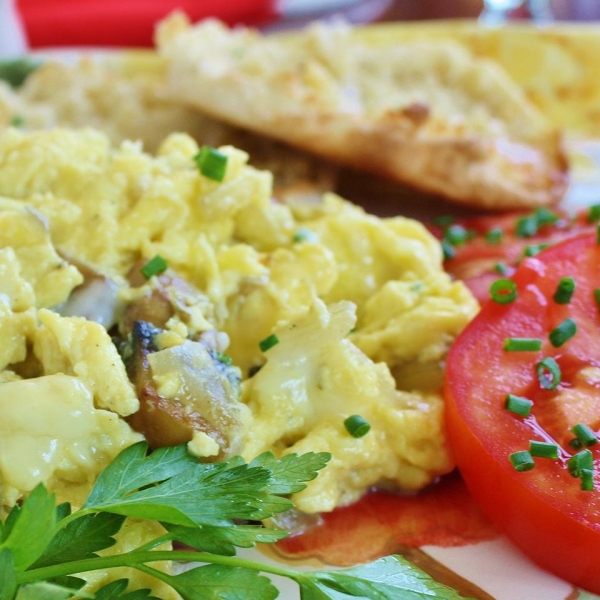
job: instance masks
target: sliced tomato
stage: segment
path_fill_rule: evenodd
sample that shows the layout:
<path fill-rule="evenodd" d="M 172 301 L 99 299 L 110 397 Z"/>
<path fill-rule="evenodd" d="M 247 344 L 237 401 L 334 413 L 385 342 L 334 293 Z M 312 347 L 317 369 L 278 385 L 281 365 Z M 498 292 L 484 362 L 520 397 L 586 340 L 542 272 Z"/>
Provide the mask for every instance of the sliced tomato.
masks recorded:
<path fill-rule="evenodd" d="M 582 479 L 569 474 L 569 458 L 580 451 L 572 446 L 575 436 L 571 430 L 577 424 L 586 424 L 597 436 L 600 425 L 600 314 L 594 292 L 600 285 L 600 248 L 595 235 L 588 234 L 567 240 L 522 261 L 513 277 L 518 293 L 516 300 L 508 304 L 486 303 L 479 314 L 456 340 L 448 356 L 445 388 L 447 432 L 460 472 L 474 497 L 499 528 L 537 564 L 572 583 L 596 594 L 600 594 L 600 473 L 594 472 L 595 490 L 581 490 Z M 528 451 L 531 440 L 558 444 L 558 459 L 534 458 L 535 467 L 519 473 L 508 458 L 517 451 Z M 545 357 L 554 358 L 562 373 L 556 389 L 543 389 L 536 366 Z M 549 342 L 549 333 L 566 319 L 573 319 L 577 326 L 577 333 L 558 348 Z M 507 338 L 532 338 L 542 340 L 541 351 L 505 351 L 502 346 Z M 570 303 L 560 305 L 552 298 L 562 277 L 573 277 L 577 285 Z M 520 416 L 504 408 L 508 393 L 533 400 L 530 416 Z M 600 443 L 590 446 L 596 470 L 600 464 Z"/>
<path fill-rule="evenodd" d="M 482 216 L 457 220 L 445 226 L 431 227 L 432 231 L 438 238 L 446 240 L 453 256 L 445 260 L 445 269 L 456 278 L 464 281 L 479 301 L 483 302 L 489 300 L 489 286 L 499 275 L 498 269 L 504 270 L 504 274 L 511 275 L 529 249 L 534 253 L 537 248 L 553 244 L 582 233 L 592 231 L 596 225 L 595 214 L 590 220 L 590 212 L 586 210 L 571 216 L 563 212 L 544 209 L 529 213 L 514 213 Z M 449 227 L 460 228 L 467 233 L 464 242 L 452 243 L 452 238 L 447 235 L 453 231 Z M 501 234 L 494 238 L 495 231 Z"/>

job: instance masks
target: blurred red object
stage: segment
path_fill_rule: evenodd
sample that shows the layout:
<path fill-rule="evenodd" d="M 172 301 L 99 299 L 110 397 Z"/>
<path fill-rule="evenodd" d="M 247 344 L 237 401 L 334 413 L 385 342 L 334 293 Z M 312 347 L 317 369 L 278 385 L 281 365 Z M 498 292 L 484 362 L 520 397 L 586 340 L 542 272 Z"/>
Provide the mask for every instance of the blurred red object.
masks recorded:
<path fill-rule="evenodd" d="M 256 25 L 268 23 L 277 17 L 275 0 L 164 0 L 16 0 L 30 48 L 60 46 L 109 46 L 148 47 L 153 45 L 154 24 L 174 10 L 182 10 L 194 21 L 211 16 L 217 17 L 231 25 L 242 23 Z"/>

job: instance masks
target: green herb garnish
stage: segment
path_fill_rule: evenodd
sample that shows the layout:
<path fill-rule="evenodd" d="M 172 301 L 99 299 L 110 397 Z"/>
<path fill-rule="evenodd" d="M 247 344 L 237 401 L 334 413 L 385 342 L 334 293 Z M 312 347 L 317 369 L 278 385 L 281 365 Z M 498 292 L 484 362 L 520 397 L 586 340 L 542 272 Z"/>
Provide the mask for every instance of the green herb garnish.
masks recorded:
<path fill-rule="evenodd" d="M 344 425 L 347 431 L 352 437 L 356 438 L 360 438 L 365 436 L 370 430 L 371 426 L 362 416 L 358 415 L 352 415 L 344 420 Z"/>
<path fill-rule="evenodd" d="M 156 255 L 140 268 L 140 270 L 143 276 L 147 279 L 149 279 L 154 276 L 161 274 L 166 271 L 168 267 L 168 263 L 161 255 Z"/>
<path fill-rule="evenodd" d="M 279 343 L 278 335 L 272 334 L 259 342 L 259 346 L 262 353 L 267 351 Z"/>
<path fill-rule="evenodd" d="M 14 88 L 20 87 L 25 81 L 29 75 L 40 67 L 42 63 L 38 60 L 34 60 L 30 58 L 21 58 L 17 59 L 0 61 L 0 80 L 3 80 L 7 82 Z"/>
<path fill-rule="evenodd" d="M 84 581 L 75 574 L 128 566 L 155 577 L 189 600 L 213 598 L 243 598 L 249 600 L 273 600 L 279 592 L 263 573 L 289 578 L 297 583 L 302 597 L 323 600 L 345 598 L 376 598 L 383 600 L 424 597 L 440 600 L 461 600 L 458 592 L 440 584 L 399 556 L 390 556 L 350 569 L 299 572 L 286 567 L 247 560 L 235 556 L 236 547 L 250 547 L 257 543 L 272 543 L 286 536 L 285 531 L 254 524 L 239 524 L 240 521 L 260 521 L 292 508 L 292 502 L 285 496 L 302 490 L 326 464 L 331 455 L 325 453 L 289 454 L 278 460 L 269 452 L 246 464 L 240 457 L 221 463 L 199 463 L 181 446 L 160 449 L 148 454 L 147 443 L 141 442 L 126 449 L 102 472 L 85 504 L 73 513 L 69 505 L 56 506 L 54 496 L 40 483 L 20 505 L 14 507 L 0 528 L 0 598 L 4 600 L 39 599 L 58 600 L 76 597 Z M 157 521 L 164 525 L 166 533 L 143 545 L 121 554 L 99 555 L 99 551 L 110 548 L 126 517 Z M 95 591 L 95 600 L 156 600 L 148 590 L 128 591 L 128 579 L 118 579 Z M 197 562 L 202 564 L 176 575 L 156 569 L 153 564 L 157 561 Z M 182 542 L 193 549 L 189 551 L 153 550 L 168 541 Z"/>
<path fill-rule="evenodd" d="M 228 160 L 228 156 L 225 154 L 209 146 L 203 146 L 200 150 L 194 157 L 195 162 L 202 175 L 210 179 L 220 182 L 224 179 L 226 172 Z"/>
<path fill-rule="evenodd" d="M 560 347 L 577 333 L 577 327 L 575 322 L 572 318 L 567 318 L 554 328 L 549 334 L 549 340 L 554 347 Z"/>
<path fill-rule="evenodd" d="M 517 297 L 517 288 L 515 283 L 509 279 L 499 279 L 494 281 L 490 287 L 490 296 L 493 301 L 499 304 L 505 304 L 512 303 Z"/>

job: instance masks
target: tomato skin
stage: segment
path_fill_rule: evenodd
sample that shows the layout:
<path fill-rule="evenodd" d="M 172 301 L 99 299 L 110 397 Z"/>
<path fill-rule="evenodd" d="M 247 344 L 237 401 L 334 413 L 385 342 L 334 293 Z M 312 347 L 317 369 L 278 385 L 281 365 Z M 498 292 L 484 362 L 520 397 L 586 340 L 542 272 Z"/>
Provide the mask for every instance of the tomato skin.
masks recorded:
<path fill-rule="evenodd" d="M 552 356 L 560 363 L 564 373 L 577 372 L 585 365 L 600 366 L 600 318 L 592 291 L 600 286 L 600 250 L 595 235 L 584 235 L 559 244 L 524 262 L 513 278 L 519 290 L 519 299 L 506 306 L 489 302 L 455 342 L 448 355 L 445 389 L 447 435 L 459 469 L 474 498 L 500 529 L 538 565 L 582 588 L 600 595 L 600 489 L 581 491 L 579 480 L 571 476 L 566 469 L 566 459 L 575 452 L 566 442 L 573 437 L 569 430 L 572 425 L 557 399 L 582 389 L 598 409 L 596 419 L 600 419 L 600 388 L 566 380 L 557 391 L 541 390 L 535 371 L 535 364 L 545 356 Z M 528 442 L 533 439 L 548 441 L 554 439 L 561 445 L 561 458 L 557 461 L 535 458 L 536 468 L 526 472 L 516 472 L 508 459 L 509 453 L 528 449 Z M 548 331 L 567 316 L 572 316 L 578 325 L 578 333 L 562 347 L 554 348 L 548 341 Z M 532 337 L 544 340 L 541 352 L 503 352 L 502 343 L 506 337 Z M 525 418 L 504 410 L 504 398 L 508 392 L 534 399 L 533 416 Z M 557 305 L 551 298 L 557 282 L 562 276 L 573 276 L 578 285 L 570 305 Z M 600 444 L 591 447 L 597 465 L 600 458 Z M 569 406 L 570 411 L 586 411 L 585 406 Z"/>

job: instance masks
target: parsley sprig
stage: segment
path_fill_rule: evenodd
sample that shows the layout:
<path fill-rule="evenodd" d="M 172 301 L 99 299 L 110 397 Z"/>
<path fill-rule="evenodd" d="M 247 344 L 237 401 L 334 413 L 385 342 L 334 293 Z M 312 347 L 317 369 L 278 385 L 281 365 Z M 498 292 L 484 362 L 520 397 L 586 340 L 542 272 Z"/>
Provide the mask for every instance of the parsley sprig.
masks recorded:
<path fill-rule="evenodd" d="M 380 600 L 461 599 L 457 592 L 435 582 L 427 575 L 398 556 L 389 556 L 368 564 L 345 570 L 300 572 L 278 565 L 265 564 L 236 557 L 236 547 L 251 547 L 258 543 L 273 543 L 288 535 L 284 531 L 241 522 L 256 522 L 293 508 L 287 495 L 303 490 L 331 458 L 327 453 L 290 454 L 279 459 L 267 452 L 248 464 L 239 458 L 212 464 L 200 463 L 187 453 L 185 446 L 159 449 L 149 454 L 147 444 L 141 442 L 126 449 L 102 472 L 84 505 L 74 512 L 69 504 L 56 505 L 54 496 L 41 483 L 0 524 L 0 600 L 65 600 L 75 597 L 89 597 L 98 600 L 158 600 L 147 590 L 128 591 L 129 581 L 123 578 L 109 583 L 90 596 L 80 592 L 85 582 L 76 574 L 120 567 L 130 567 L 153 576 L 169 585 L 186 600 L 269 600 L 278 597 L 278 591 L 265 573 L 291 578 L 300 586 L 302 598 L 308 600 L 341 600 L 353 598 L 376 598 Z M 116 536 L 127 517 L 162 522 L 166 532 L 142 546 L 122 554 L 102 555 L 97 553 L 114 545 Z M 156 561 L 199 562 L 195 567 L 178 574 L 166 573 L 152 566 Z M 183 543 L 192 549 L 187 551 L 157 549 L 171 540 Z"/>

